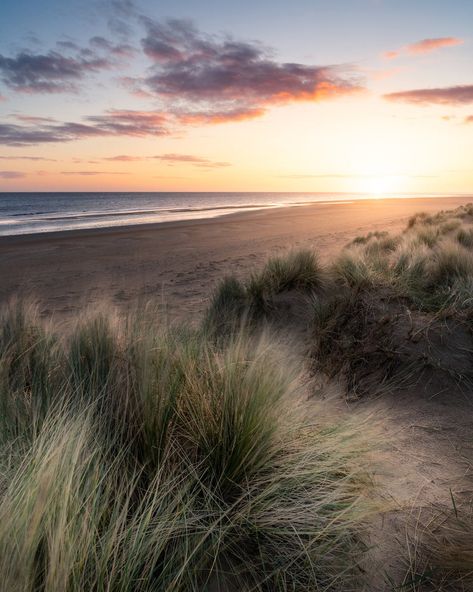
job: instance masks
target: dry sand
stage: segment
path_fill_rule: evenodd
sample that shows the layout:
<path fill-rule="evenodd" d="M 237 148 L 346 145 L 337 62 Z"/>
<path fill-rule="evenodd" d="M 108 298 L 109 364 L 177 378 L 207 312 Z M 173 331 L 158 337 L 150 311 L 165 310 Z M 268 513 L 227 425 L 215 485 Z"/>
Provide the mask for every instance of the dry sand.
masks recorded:
<path fill-rule="evenodd" d="M 455 207 L 468 202 L 471 197 L 371 200 L 348 203 L 319 204 L 234 214 L 214 219 L 84 231 L 73 231 L 16 237 L 0 237 L 0 302 L 14 295 L 31 296 L 38 300 L 43 313 L 47 316 L 53 313 L 59 317 L 78 311 L 88 304 L 94 304 L 108 300 L 119 306 L 126 306 L 137 301 L 158 300 L 165 302 L 172 317 L 196 319 L 205 307 L 210 291 L 223 275 L 233 273 L 244 275 L 271 255 L 295 247 L 314 247 L 323 258 L 328 258 L 355 236 L 375 230 L 399 231 L 404 225 L 407 217 L 420 210 L 431 212 Z"/>

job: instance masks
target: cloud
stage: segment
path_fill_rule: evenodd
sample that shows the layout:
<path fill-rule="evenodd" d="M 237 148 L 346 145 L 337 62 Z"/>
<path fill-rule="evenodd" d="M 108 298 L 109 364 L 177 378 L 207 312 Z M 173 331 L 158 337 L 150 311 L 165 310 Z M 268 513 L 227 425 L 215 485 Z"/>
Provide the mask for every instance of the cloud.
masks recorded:
<path fill-rule="evenodd" d="M 385 99 L 392 101 L 398 101 L 411 103 L 421 105 L 437 104 L 446 105 L 461 105 L 468 104 L 473 102 L 473 85 L 463 85 L 457 86 L 439 88 L 417 89 L 391 93 L 383 95 Z"/>
<path fill-rule="evenodd" d="M 206 168 L 221 168 L 231 166 L 231 163 L 227 162 L 214 161 L 201 157 L 193 155 L 169 153 L 152 157 L 158 159 L 165 162 L 169 164 L 182 163 L 188 164 L 199 167 Z"/>
<path fill-rule="evenodd" d="M 127 43 L 113 43 L 102 36 L 94 36 L 89 41 L 88 47 L 81 47 L 74 41 L 68 39 L 56 41 L 56 49 L 43 53 L 35 53 L 29 50 L 23 50 L 11 58 L 0 54 L 0 76 L 4 84 L 12 90 L 25 93 L 51 93 L 74 92 L 78 90 L 77 86 L 80 81 L 90 74 L 116 67 L 126 59 L 132 57 L 136 54 L 136 49 Z"/>
<path fill-rule="evenodd" d="M 126 43 L 114 44 L 109 41 L 105 38 L 100 36 L 95 36 L 90 39 L 89 42 L 90 45 L 98 50 L 104 51 L 114 56 L 121 57 L 132 57 L 136 55 L 137 51 L 134 47 Z"/>
<path fill-rule="evenodd" d="M 63 175 L 76 176 L 74 175 L 83 176 L 107 175 L 125 175 L 130 174 L 126 172 L 104 171 L 96 171 L 92 170 L 90 171 L 61 171 L 60 175 L 61 174 Z"/>
<path fill-rule="evenodd" d="M 144 35 L 141 41 L 142 49 L 153 63 L 142 78 L 121 77 L 120 81 L 135 94 L 160 101 L 161 108 L 150 110 L 112 109 L 97 115 L 91 114 L 78 121 L 64 121 L 32 115 L 15 115 L 15 120 L 0 122 L 0 145 L 23 146 L 45 143 L 68 142 L 85 138 L 114 136 L 155 137 L 167 135 L 174 129 L 181 129 L 186 126 L 241 121 L 262 117 L 272 106 L 304 101 L 311 102 L 348 95 L 362 90 L 359 71 L 350 66 L 320 66 L 276 61 L 269 50 L 258 43 L 237 41 L 227 36 L 211 36 L 198 31 L 189 20 L 172 20 L 161 23 L 140 15 L 130 0 L 112 0 L 107 3 L 112 7 L 118 19 L 127 19 L 144 27 Z M 77 90 L 79 82 L 89 74 L 114 67 L 124 58 L 130 57 L 136 50 L 126 42 L 113 43 L 103 36 L 90 37 L 88 47 L 79 47 L 75 41 L 67 39 L 57 42 L 61 50 L 35 54 L 25 50 L 12 57 L 0 56 L 0 78 L 12 90 L 28 93 L 52 93 Z M 229 163 L 212 163 L 204 160 L 194 166 L 227 166 Z"/>
<path fill-rule="evenodd" d="M 115 35 L 125 39 L 131 36 L 132 32 L 132 28 L 130 24 L 138 15 L 138 11 L 134 3 L 130 0 L 111 0 L 104 3 L 104 8 L 107 15 L 109 15 L 108 22 L 108 26 L 111 32 Z"/>
<path fill-rule="evenodd" d="M 0 155 L 0 160 L 21 160 L 34 161 L 38 161 L 57 162 L 57 160 L 56 159 L 41 157 L 43 156 L 8 156 Z"/>
<path fill-rule="evenodd" d="M 467 124 L 473 123 L 473 115 L 469 115 L 471 116 L 467 116 L 464 121 Z"/>
<path fill-rule="evenodd" d="M 150 157 L 145 157 L 126 155 L 116 155 L 118 156 L 108 157 L 104 157 L 103 160 L 108 161 L 129 162 L 142 161 L 147 159 Z"/>
<path fill-rule="evenodd" d="M 6 170 L 8 171 L 0 171 L 0 178 L 7 180 L 12 179 L 24 178 L 26 175 L 25 173 L 17 171 L 10 171 Z"/>
<path fill-rule="evenodd" d="M 194 155 L 170 153 L 161 155 L 149 156 L 120 155 L 102 158 L 106 161 L 119 162 L 130 162 L 150 160 L 160 160 L 170 165 L 181 163 L 203 168 L 221 168 L 231 166 L 231 163 L 211 160 L 206 158 Z"/>
<path fill-rule="evenodd" d="M 110 110 L 103 115 L 95 116 L 87 116 L 87 121 L 93 124 L 95 132 L 102 135 L 119 135 L 144 137 L 149 135 L 160 136 L 167 135 L 168 115 L 160 111 L 111 110 Z"/>
<path fill-rule="evenodd" d="M 24 146 L 45 143 L 68 142 L 84 138 L 107 136 L 130 136 L 134 137 L 161 136 L 168 134 L 167 123 L 167 117 L 163 113 L 154 111 L 110 110 L 101 115 L 85 117 L 85 123 L 77 122 L 59 122 L 46 118 L 44 124 L 41 120 L 27 125 L 19 125 L 15 123 L 0 124 L 0 144 L 14 146 Z"/>
<path fill-rule="evenodd" d="M 56 42 L 56 46 L 62 50 L 69 50 L 76 51 L 80 50 L 80 47 L 74 42 L 70 40 L 61 40 Z"/>
<path fill-rule="evenodd" d="M 177 114 L 177 117 L 180 122 L 184 124 L 215 124 L 229 122 L 235 122 L 249 120 L 263 116 L 268 110 L 264 108 L 243 108 L 229 109 L 225 111 L 213 110 L 188 113 Z"/>
<path fill-rule="evenodd" d="M 37 124 L 45 124 L 54 123 L 55 121 L 53 118 L 49 117 L 34 116 L 30 115 L 19 114 L 15 114 L 14 116 L 17 120 L 28 123 Z"/>
<path fill-rule="evenodd" d="M 81 57 L 68 57 L 54 51 L 44 54 L 34 54 L 27 52 L 22 52 L 11 58 L 0 55 L 0 75 L 4 84 L 11 89 L 19 92 L 30 93 L 55 93 L 68 92 L 77 90 L 76 83 L 89 73 L 99 71 L 111 67 L 111 62 L 103 57 L 96 56 L 89 59 Z"/>
<path fill-rule="evenodd" d="M 237 41 L 228 37 L 219 38 L 201 33 L 188 20 L 170 20 L 163 23 L 141 16 L 146 33 L 142 40 L 143 51 L 151 60 L 153 65 L 147 77 L 135 80 L 135 91 L 147 92 L 167 103 L 183 122 L 210 123 L 244 119 L 261 116 L 269 106 L 304 101 L 316 101 L 347 95 L 361 90 L 360 82 L 350 67 L 308 65 L 275 61 L 268 50 L 258 43 Z"/>
<path fill-rule="evenodd" d="M 426 54 L 442 48 L 455 46 L 465 43 L 462 39 L 454 37 L 442 37 L 438 38 L 429 38 L 416 42 L 407 45 L 395 50 L 388 51 L 383 54 L 386 59 L 394 59 L 399 57 L 403 54 L 413 55 Z"/>
<path fill-rule="evenodd" d="M 69 138 L 53 126 L 22 126 L 14 124 L 0 124 L 0 145 L 20 146 L 33 145 L 43 143 L 66 141 L 72 139 L 72 137 Z"/>
<path fill-rule="evenodd" d="M 407 52 L 412 55 L 419 54 L 426 54 L 441 48 L 455 46 L 460 45 L 465 42 L 461 39 L 453 37 L 443 37 L 441 38 L 433 38 L 425 39 L 407 46 Z"/>

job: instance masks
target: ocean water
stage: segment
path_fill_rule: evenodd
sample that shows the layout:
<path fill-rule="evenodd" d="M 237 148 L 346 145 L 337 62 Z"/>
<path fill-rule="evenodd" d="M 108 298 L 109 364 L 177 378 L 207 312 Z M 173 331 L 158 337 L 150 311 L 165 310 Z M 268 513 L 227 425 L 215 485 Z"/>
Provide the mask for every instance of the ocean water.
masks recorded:
<path fill-rule="evenodd" d="M 203 218 L 211 218 L 232 213 L 260 209 L 303 205 L 314 202 L 349 201 L 366 197 L 359 194 L 301 193 L 167 193 L 163 192 L 129 193 L 58 193 L 0 193 L 0 236 L 41 233 L 67 230 L 100 228 Z"/>

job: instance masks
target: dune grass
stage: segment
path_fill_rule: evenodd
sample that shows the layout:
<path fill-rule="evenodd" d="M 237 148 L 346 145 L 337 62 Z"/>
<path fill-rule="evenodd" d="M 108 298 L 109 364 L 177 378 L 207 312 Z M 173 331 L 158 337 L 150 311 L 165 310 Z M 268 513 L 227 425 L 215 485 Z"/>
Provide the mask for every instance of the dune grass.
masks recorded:
<path fill-rule="evenodd" d="M 59 331 L 43 326 L 33 308 L 14 303 L 2 311 L 0 319 L 0 385 L 3 410 L 0 438 L 0 568 L 3 589 L 27 592 L 69 590 L 145 591 L 226 589 L 231 590 L 355 590 L 356 568 L 362 549 L 360 534 L 365 508 L 363 497 L 367 477 L 360 463 L 361 448 L 354 426 L 328 427 L 316 422 L 303 402 L 300 369 L 270 336 L 250 337 L 240 330 L 220 346 L 204 332 L 167 328 L 146 316 L 117 319 L 109 312 L 83 317 L 73 329 Z M 239 299 L 239 286 L 227 281 L 229 300 Z"/>
<path fill-rule="evenodd" d="M 301 310 L 286 306 L 283 310 L 284 323 L 312 328 L 312 345 L 309 349 L 318 369 L 332 376 L 343 370 L 349 374 L 347 384 L 351 390 L 364 392 L 355 376 L 373 376 L 373 364 L 379 372 L 375 380 L 392 384 L 421 380 L 426 370 L 444 372 L 452 381 L 471 380 L 471 373 L 465 366 L 465 353 L 468 349 L 469 337 L 466 333 L 473 306 L 473 255 L 468 238 L 473 233 L 471 207 L 466 205 L 451 212 L 441 212 L 432 216 L 422 213 L 411 217 L 403 234 L 391 236 L 384 232 L 371 232 L 365 236 L 356 237 L 329 266 L 322 268 L 316 264 L 318 258 L 306 252 L 272 260 L 258 273 L 254 273 L 248 279 L 222 283 L 216 292 L 207 316 L 221 321 L 228 318 L 244 320 L 255 326 L 262 321 L 271 323 L 281 313 L 275 305 L 277 293 L 296 289 L 304 294 Z M 458 364 L 451 371 L 445 366 L 440 349 L 462 347 L 467 349 L 453 352 Z M 417 327 L 415 338 L 423 343 L 414 348 L 409 331 L 414 321 Z M 433 326 L 433 333 L 442 345 L 431 347 L 428 326 Z M 458 335 L 458 340 L 448 337 L 450 330 Z M 397 332 L 384 330 L 391 323 Z M 443 329 L 438 323 L 442 318 L 446 324 Z M 225 302 L 225 314 L 220 304 Z"/>
<path fill-rule="evenodd" d="M 450 212 L 442 212 L 433 216 L 422 213 L 416 215 L 411 218 L 404 233 L 397 237 L 391 237 L 378 233 L 370 233 L 365 238 L 359 237 L 346 248 L 334 262 L 334 272 L 340 283 L 351 289 L 389 289 L 394 296 L 407 298 L 415 308 L 431 312 L 443 310 L 458 311 L 469 307 L 471 300 L 470 291 L 473 284 L 473 260 L 471 252 L 473 230 L 466 219 L 469 214 L 469 205 Z"/>
<path fill-rule="evenodd" d="M 402 233 L 394 237 L 382 232 L 371 232 L 364 236 L 356 237 L 322 273 L 323 282 L 315 283 L 316 289 L 307 291 L 306 319 L 313 329 L 312 344 L 308 351 L 315 371 L 342 381 L 348 397 L 375 396 L 415 385 L 418 393 L 425 384 L 430 397 L 432 385 L 441 385 L 449 393 L 459 388 L 466 397 L 473 382 L 471 369 L 473 297 L 473 206 L 469 205 L 451 211 L 430 215 L 423 213 L 413 216 Z M 441 524 L 435 517 L 439 513 L 433 508 L 426 508 L 429 518 L 415 542 L 416 550 L 406 549 L 411 561 L 405 589 L 419 590 L 469 590 L 472 585 L 472 522 L 471 507 L 460 506 L 452 512 L 442 508 Z M 256 276 L 253 291 L 263 303 L 268 299 L 260 285 L 271 285 L 264 271 Z M 262 306 L 259 318 L 271 318 L 271 308 Z M 241 281 L 238 302 L 243 302 L 246 283 Z M 287 326 L 293 321 L 288 317 Z"/>
<path fill-rule="evenodd" d="M 306 295 L 322 291 L 327 283 L 327 274 L 314 252 L 309 250 L 293 250 L 283 256 L 273 257 L 268 260 L 261 270 L 255 271 L 246 279 L 242 281 L 233 276 L 226 277 L 218 285 L 213 293 L 204 323 L 208 330 L 218 334 L 234 332 L 242 323 L 246 324 L 259 321 L 274 310 L 276 296 L 290 292 Z"/>

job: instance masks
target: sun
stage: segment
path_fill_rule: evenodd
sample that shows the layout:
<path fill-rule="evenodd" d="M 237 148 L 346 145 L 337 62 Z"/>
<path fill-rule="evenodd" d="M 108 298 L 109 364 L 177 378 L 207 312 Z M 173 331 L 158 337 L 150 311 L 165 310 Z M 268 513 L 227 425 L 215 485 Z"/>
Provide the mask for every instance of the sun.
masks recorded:
<path fill-rule="evenodd" d="M 363 193 L 367 193 L 372 197 L 381 197 L 398 193 L 401 193 L 405 191 L 406 177 L 399 175 L 374 175 L 363 178 L 360 184 L 361 185 L 360 189 Z"/>
<path fill-rule="evenodd" d="M 373 196 L 381 196 L 391 192 L 393 185 L 390 178 L 385 176 L 376 176 L 371 178 L 366 179 L 366 192 Z"/>

